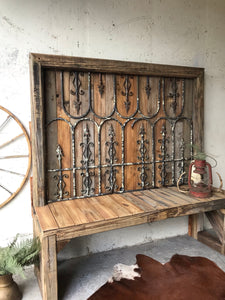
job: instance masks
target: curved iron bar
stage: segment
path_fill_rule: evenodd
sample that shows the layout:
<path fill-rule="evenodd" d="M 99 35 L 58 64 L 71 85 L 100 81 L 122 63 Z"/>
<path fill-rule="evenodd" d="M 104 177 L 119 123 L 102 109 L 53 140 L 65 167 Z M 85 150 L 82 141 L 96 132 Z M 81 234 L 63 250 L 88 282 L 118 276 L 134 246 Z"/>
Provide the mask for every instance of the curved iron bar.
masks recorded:
<path fill-rule="evenodd" d="M 67 111 L 65 107 L 64 92 L 64 77 L 63 72 L 62 70 L 60 74 L 61 80 L 61 103 L 64 113 L 69 117 L 73 119 L 78 119 L 86 117 L 89 114 L 90 110 L 90 101 L 91 101 L 89 97 L 88 101 L 89 99 L 89 106 L 87 111 L 81 115 L 77 116 L 72 115 Z M 78 94 L 79 96 L 79 92 L 78 90 Z"/>

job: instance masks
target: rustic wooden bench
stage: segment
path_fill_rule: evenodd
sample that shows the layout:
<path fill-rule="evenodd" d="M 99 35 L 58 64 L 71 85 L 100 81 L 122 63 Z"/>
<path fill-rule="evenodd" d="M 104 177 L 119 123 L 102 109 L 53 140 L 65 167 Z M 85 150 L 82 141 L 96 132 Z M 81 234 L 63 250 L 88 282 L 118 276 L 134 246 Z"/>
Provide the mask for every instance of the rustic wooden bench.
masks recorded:
<path fill-rule="evenodd" d="M 179 193 L 174 187 L 150 190 L 138 191 L 112 195 L 108 196 L 100 196 L 52 203 L 48 205 L 40 207 L 36 207 L 34 216 L 35 232 L 40 238 L 42 247 L 40 269 L 38 273 L 39 282 L 41 287 L 43 299 L 53 300 L 57 299 L 57 248 L 62 243 L 77 237 L 120 228 L 172 218 L 187 215 L 191 216 L 189 234 L 196 238 L 198 233 L 196 219 L 199 213 L 218 210 L 225 207 L 225 195 L 220 193 L 214 193 L 212 197 L 204 199 L 195 198 Z"/>
<path fill-rule="evenodd" d="M 193 157 L 192 149 L 187 147 L 188 143 L 203 146 L 203 89 L 204 70 L 200 68 L 161 65 L 34 54 L 30 55 L 32 107 L 32 149 L 33 165 L 32 206 L 34 225 L 34 235 L 40 237 L 41 245 L 40 266 L 36 271 L 44 300 L 57 300 L 57 254 L 66 242 L 76 237 L 185 215 L 189 215 L 189 234 L 195 238 L 199 237 L 207 243 L 211 243 L 208 235 L 198 233 L 197 219 L 200 213 L 205 211 L 219 238 L 219 244 L 214 242 L 219 251 L 224 252 L 224 219 L 217 210 L 225 208 L 225 194 L 214 192 L 212 197 L 204 199 L 194 198 L 178 192 L 175 187 L 178 179 L 183 172 L 187 173 L 189 164 Z M 183 184 L 187 183 L 187 177 L 183 177 Z"/>

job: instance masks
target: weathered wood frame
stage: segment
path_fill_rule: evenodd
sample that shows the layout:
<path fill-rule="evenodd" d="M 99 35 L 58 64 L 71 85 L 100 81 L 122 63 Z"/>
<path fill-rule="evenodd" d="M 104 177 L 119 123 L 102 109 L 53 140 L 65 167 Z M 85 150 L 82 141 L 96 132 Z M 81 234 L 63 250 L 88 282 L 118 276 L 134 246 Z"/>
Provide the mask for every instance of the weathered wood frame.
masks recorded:
<path fill-rule="evenodd" d="M 194 80 L 193 99 L 193 129 L 193 143 L 199 145 L 203 148 L 204 103 L 204 69 L 202 68 L 184 67 L 144 63 L 130 62 L 107 60 L 75 57 L 48 55 L 30 53 L 30 60 L 31 93 L 32 105 L 32 131 L 34 133 L 32 136 L 33 178 L 33 206 L 42 206 L 46 204 L 45 193 L 45 143 L 44 120 L 44 105 L 43 88 L 42 73 L 44 68 L 69 70 L 75 69 L 79 71 L 109 72 L 117 74 L 131 74 L 183 78 L 191 78 Z"/>

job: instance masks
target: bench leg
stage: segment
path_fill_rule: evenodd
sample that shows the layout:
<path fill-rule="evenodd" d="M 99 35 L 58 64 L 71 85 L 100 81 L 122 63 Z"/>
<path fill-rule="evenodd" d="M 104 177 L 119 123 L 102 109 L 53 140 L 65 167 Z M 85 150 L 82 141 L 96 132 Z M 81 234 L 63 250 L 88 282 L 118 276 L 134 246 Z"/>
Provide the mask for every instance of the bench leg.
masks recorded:
<path fill-rule="evenodd" d="M 57 264 L 56 243 L 56 236 L 54 235 L 52 236 L 42 238 L 41 243 L 40 269 L 40 279 L 41 283 L 42 295 L 43 300 L 57 300 L 58 298 L 58 292 L 57 271 Z"/>
<path fill-rule="evenodd" d="M 198 238 L 198 221 L 199 215 L 197 214 L 193 214 L 195 215 L 190 215 L 189 217 L 188 232 L 189 236 L 190 236 L 196 239 Z"/>

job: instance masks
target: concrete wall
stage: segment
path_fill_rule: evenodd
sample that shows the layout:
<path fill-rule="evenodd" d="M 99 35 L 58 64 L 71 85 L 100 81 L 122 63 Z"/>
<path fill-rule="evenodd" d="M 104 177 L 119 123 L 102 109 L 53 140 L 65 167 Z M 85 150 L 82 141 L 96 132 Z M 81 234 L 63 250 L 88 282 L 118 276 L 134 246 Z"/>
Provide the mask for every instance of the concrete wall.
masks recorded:
<path fill-rule="evenodd" d="M 30 120 L 30 95 L 28 58 L 29 52 L 33 52 L 136 61 L 201 67 L 205 67 L 205 145 L 206 151 L 214 155 L 218 162 L 217 170 L 225 180 L 225 154 L 224 149 L 225 133 L 224 129 L 225 93 L 225 41 L 224 37 L 225 19 L 225 0 L 219 0 L 94 0 L 90 1 L 82 0 L 19 0 L 0 0 L 0 103 L 16 114 L 27 128 Z M 83 254 L 87 252 L 99 251 L 179 234 L 187 233 L 187 217 L 152 224 L 134 227 L 89 237 L 85 237 L 77 241 L 77 255 Z M 27 184 L 19 196 L 6 206 L 0 210 L 0 245 L 18 232 L 28 235 L 32 233 L 32 222 L 30 210 L 30 197 L 29 184 Z M 214 168 L 214 182 L 218 184 Z"/>

